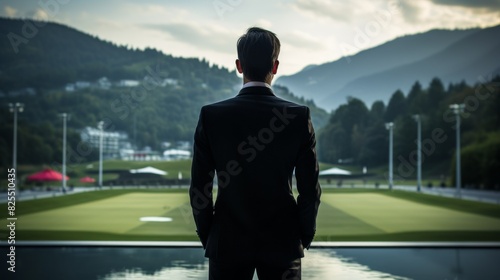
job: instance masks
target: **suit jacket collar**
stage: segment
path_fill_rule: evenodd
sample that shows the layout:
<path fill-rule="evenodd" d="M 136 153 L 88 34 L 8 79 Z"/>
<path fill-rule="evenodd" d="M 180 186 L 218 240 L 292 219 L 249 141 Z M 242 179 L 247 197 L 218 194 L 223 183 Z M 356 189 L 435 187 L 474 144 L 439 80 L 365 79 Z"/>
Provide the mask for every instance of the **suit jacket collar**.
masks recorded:
<path fill-rule="evenodd" d="M 257 95 L 264 96 L 275 96 L 272 90 L 272 89 L 266 87 L 258 86 L 250 86 L 252 87 L 248 87 L 242 88 L 237 96 L 243 96 L 250 95 L 259 96 Z"/>

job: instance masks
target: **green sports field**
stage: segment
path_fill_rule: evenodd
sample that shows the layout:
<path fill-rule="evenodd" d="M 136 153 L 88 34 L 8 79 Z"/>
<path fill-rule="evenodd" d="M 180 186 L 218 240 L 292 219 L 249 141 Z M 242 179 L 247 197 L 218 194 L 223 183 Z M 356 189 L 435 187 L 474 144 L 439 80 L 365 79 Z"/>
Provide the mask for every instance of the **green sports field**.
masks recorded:
<path fill-rule="evenodd" d="M 344 189 L 324 189 L 317 224 L 317 235 L 315 240 L 322 241 L 500 241 L 500 206 L 488 204 L 399 191 Z M 16 240 L 133 240 L 156 241 L 197 240 L 188 200 L 187 190 L 183 189 L 168 190 L 152 189 L 114 190 L 97 191 L 51 198 L 20 202 L 16 206 Z M 170 222 L 140 221 L 147 217 L 170 217 Z M 5 240 L 8 231 L 1 229 L 0 234 L 1 240 Z M 0 207 L 8 208 L 4 203 Z"/>

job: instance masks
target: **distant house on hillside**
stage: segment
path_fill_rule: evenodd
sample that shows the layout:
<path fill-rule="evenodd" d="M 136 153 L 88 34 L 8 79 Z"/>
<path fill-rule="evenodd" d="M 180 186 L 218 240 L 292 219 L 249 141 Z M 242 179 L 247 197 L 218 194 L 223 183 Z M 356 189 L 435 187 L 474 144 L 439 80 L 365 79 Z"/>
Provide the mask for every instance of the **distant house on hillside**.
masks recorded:
<path fill-rule="evenodd" d="M 177 141 L 176 144 L 177 149 L 189 151 L 192 149 L 192 146 L 190 141 Z"/>
<path fill-rule="evenodd" d="M 66 92 L 74 92 L 76 89 L 75 85 L 71 83 L 67 83 L 69 84 L 66 84 L 65 89 Z"/>
<path fill-rule="evenodd" d="M 36 95 L 36 91 L 35 89 L 30 87 L 25 87 L 27 88 L 23 88 L 16 90 L 10 91 L 9 90 L 8 95 L 12 97 L 23 96 L 31 96 Z"/>
<path fill-rule="evenodd" d="M 168 79 L 164 79 L 163 84 L 168 85 L 174 86 L 178 86 L 178 81 L 177 79 L 167 78 Z"/>
<path fill-rule="evenodd" d="M 101 78 L 97 80 L 97 87 L 101 89 L 107 90 L 111 88 L 112 84 L 111 83 L 107 77 L 101 77 Z"/>
<path fill-rule="evenodd" d="M 121 159 L 127 161 L 159 161 L 163 159 L 158 151 L 153 151 L 149 149 L 139 150 L 127 149 L 123 149 L 120 151 L 121 155 Z"/>
<path fill-rule="evenodd" d="M 136 80 L 120 80 L 117 85 L 120 87 L 136 87 L 140 85 L 140 82 Z"/>
<path fill-rule="evenodd" d="M 121 132 L 103 131 L 103 158 L 120 158 L 120 150 L 130 147 L 130 143 L 128 141 L 128 134 Z M 100 134 L 100 130 L 96 128 L 91 127 L 87 127 L 82 130 L 80 134 L 81 140 L 86 142 L 90 144 L 94 148 L 99 149 Z"/>
<path fill-rule="evenodd" d="M 145 81 L 143 82 L 150 84 L 160 87 L 173 86 L 175 87 L 178 86 L 178 81 L 177 79 L 167 78 L 160 81 L 150 76 L 145 76 L 143 80 Z"/>
<path fill-rule="evenodd" d="M 90 87 L 91 85 L 91 83 L 87 81 L 77 81 L 75 84 L 75 88 L 78 89 L 85 89 Z"/>
<path fill-rule="evenodd" d="M 175 149 L 170 149 L 165 151 L 164 151 L 163 155 L 164 159 L 168 161 L 173 160 L 187 159 L 191 158 L 191 153 L 190 151 Z"/>

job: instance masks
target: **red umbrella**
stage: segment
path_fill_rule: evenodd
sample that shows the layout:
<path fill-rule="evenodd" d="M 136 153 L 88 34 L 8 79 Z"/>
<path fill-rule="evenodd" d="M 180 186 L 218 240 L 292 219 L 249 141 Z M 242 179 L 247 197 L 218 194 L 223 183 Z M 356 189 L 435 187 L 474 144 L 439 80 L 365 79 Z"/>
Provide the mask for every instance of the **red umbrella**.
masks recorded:
<path fill-rule="evenodd" d="M 95 181 L 95 179 L 87 176 L 82 178 L 81 177 L 80 182 L 85 183 L 94 183 Z"/>
<path fill-rule="evenodd" d="M 63 176 L 62 175 L 62 174 L 58 172 L 51 169 L 46 169 L 42 171 L 31 175 L 27 177 L 28 182 L 29 181 L 43 181 L 41 182 L 50 181 L 62 181 Z M 65 179 L 66 181 L 70 178 L 66 175 Z"/>

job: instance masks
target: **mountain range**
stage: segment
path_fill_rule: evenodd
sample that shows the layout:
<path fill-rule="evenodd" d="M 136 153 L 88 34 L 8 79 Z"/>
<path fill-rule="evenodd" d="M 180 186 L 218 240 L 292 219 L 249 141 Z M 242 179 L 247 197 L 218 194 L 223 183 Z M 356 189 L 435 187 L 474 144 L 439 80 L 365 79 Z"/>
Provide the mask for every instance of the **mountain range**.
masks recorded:
<path fill-rule="evenodd" d="M 337 60 L 319 65 L 309 66 L 295 74 L 278 78 L 276 83 L 287 87 L 295 94 L 312 100 L 324 109 L 331 110 L 346 102 L 346 97 L 356 97 L 368 104 L 380 99 L 386 103 L 394 92 L 399 89 L 406 93 L 417 80 L 425 86 L 435 77 L 439 77 L 444 84 L 455 83 L 463 81 L 473 84 L 487 80 L 500 72 L 500 26 L 482 29 L 450 30 L 433 30 L 423 33 L 400 37 L 383 44 Z"/>
<path fill-rule="evenodd" d="M 61 120 L 58 116 L 63 112 L 71 114 L 71 119 L 68 123 L 68 146 L 75 150 L 80 144 L 80 131 L 87 127 L 95 127 L 98 122 L 103 120 L 108 124 L 105 130 L 123 132 L 129 135 L 129 144 L 138 149 L 149 147 L 154 150 L 162 150 L 162 142 L 192 141 L 200 109 L 203 105 L 229 98 L 237 94 L 242 82 L 235 72 L 211 63 L 204 59 L 175 57 L 151 48 L 142 50 L 114 44 L 62 24 L 18 19 L 0 18 L 0 109 L 0 155 L 12 155 L 13 114 L 7 109 L 10 103 L 24 103 L 24 109 L 18 120 L 18 162 L 34 164 L 48 163 L 60 160 Z M 315 127 L 321 127 L 328 121 L 329 115 L 325 110 L 316 107 L 313 102 L 291 95 L 285 87 L 274 86 L 275 93 L 282 98 L 309 106 Z M 6 166 L 11 160 L 7 157 L 0 157 L 0 166 Z M 85 157 L 86 161 L 96 160 L 95 150 Z"/>

